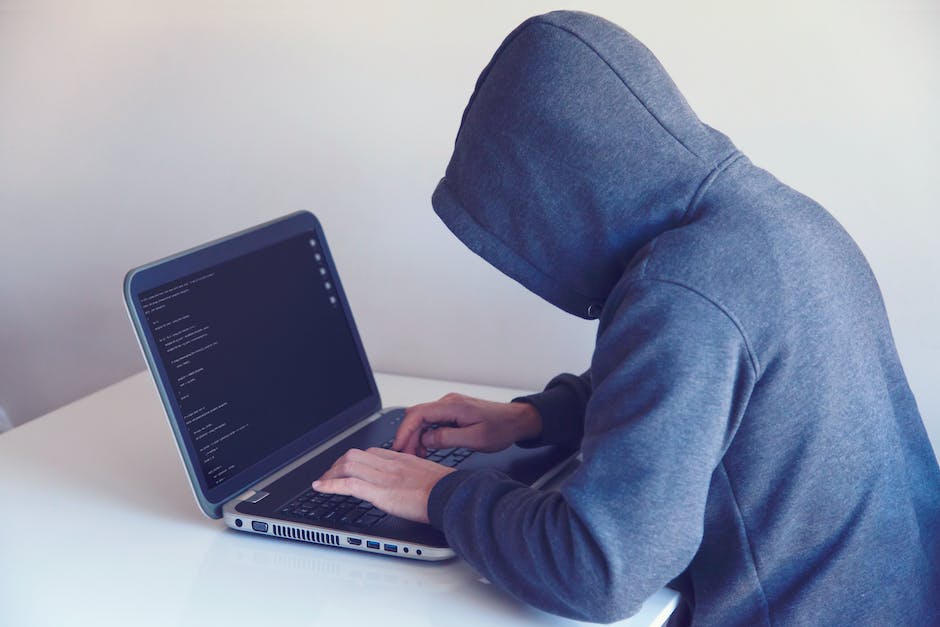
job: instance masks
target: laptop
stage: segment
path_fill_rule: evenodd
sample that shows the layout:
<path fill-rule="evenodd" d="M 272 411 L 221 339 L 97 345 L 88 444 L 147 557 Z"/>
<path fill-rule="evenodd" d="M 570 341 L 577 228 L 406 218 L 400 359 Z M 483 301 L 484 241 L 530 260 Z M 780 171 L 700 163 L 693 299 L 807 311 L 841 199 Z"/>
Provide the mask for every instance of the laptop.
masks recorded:
<path fill-rule="evenodd" d="M 442 560 L 454 556 L 442 533 L 431 526 L 391 516 L 367 502 L 350 497 L 317 493 L 309 485 L 348 449 L 389 446 L 403 417 L 405 408 L 384 408 L 321 224 L 311 212 L 298 212 L 129 271 L 124 280 L 125 304 L 148 366 L 158 389 L 197 503 L 206 516 L 222 519 L 231 529 L 290 540 L 418 560 Z M 555 447 L 528 449 L 513 446 L 498 453 L 483 453 L 461 448 L 429 451 L 432 461 L 463 469 L 493 468 L 536 488 L 563 470 L 575 452 Z"/>

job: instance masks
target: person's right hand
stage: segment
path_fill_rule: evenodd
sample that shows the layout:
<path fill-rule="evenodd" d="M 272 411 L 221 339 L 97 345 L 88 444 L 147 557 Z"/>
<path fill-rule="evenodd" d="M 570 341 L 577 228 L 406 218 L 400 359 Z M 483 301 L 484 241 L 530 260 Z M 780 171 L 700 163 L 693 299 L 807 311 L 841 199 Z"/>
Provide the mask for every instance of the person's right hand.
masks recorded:
<path fill-rule="evenodd" d="M 519 440 L 533 438 L 539 435 L 542 429 L 541 417 L 535 407 L 527 403 L 502 403 L 488 401 L 450 392 L 438 401 L 421 404 L 408 408 L 395 437 L 392 448 L 399 451 L 423 457 L 429 448 L 434 449 L 457 447 L 466 447 L 477 451 L 492 452 L 504 449 Z"/>

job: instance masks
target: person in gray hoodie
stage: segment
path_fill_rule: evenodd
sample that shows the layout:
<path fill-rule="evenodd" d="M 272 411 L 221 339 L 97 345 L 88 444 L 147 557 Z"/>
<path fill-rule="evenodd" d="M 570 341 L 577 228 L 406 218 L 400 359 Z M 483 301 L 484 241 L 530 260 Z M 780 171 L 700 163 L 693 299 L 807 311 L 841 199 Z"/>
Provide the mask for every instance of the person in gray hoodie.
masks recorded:
<path fill-rule="evenodd" d="M 398 515 L 429 522 L 443 531 L 454 550 L 495 585 L 532 606 L 567 617 L 606 623 L 634 614 L 651 594 L 669 582 L 681 592 L 694 625 L 940 625 L 940 471 L 896 351 L 879 287 L 860 250 L 829 212 L 750 162 L 726 136 L 700 122 L 652 53 L 621 28 L 590 14 L 558 12 L 529 19 L 508 36 L 481 75 L 461 121 L 452 159 L 432 198 L 435 211 L 456 236 L 478 255 L 552 304 L 574 315 L 600 321 L 589 372 L 559 375 L 542 392 L 510 403 L 492 403 L 455 395 L 408 409 L 393 450 L 350 451 L 314 486 L 323 491 L 353 494 Z M 533 490 L 492 471 L 454 471 L 415 456 L 429 447 L 470 446 L 489 451 L 515 443 L 526 447 L 552 443 L 581 447 L 584 463 L 554 491 Z"/>

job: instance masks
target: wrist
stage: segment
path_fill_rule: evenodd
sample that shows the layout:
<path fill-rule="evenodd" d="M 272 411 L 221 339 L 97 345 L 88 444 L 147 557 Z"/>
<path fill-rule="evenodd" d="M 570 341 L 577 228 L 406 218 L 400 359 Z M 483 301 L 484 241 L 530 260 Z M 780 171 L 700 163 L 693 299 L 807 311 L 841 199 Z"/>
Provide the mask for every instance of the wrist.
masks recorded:
<path fill-rule="evenodd" d="M 438 530 L 443 531 L 444 525 L 444 509 L 449 499 L 463 481 L 469 476 L 471 476 L 472 471 L 460 470 L 454 469 L 455 471 L 446 475 L 437 481 L 433 487 L 429 496 L 427 506 L 427 513 L 429 524 Z"/>
<path fill-rule="evenodd" d="M 540 436 L 542 431 L 542 418 L 535 406 L 527 402 L 513 402 L 512 404 L 516 411 L 515 421 L 516 425 L 516 441 L 534 439 Z"/>

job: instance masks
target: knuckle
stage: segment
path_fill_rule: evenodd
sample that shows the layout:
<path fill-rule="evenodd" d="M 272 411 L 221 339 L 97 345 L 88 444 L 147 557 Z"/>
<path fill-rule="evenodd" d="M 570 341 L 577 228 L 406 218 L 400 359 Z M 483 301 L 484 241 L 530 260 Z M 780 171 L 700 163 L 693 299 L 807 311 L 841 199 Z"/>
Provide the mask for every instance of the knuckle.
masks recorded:
<path fill-rule="evenodd" d="M 409 417 L 404 418 L 398 429 L 398 433 L 401 434 L 408 435 L 412 433 L 418 428 L 422 421 L 422 419 L 418 416 L 414 415 Z"/>
<path fill-rule="evenodd" d="M 405 412 L 405 416 L 403 419 L 403 423 L 409 421 L 413 421 L 419 418 L 420 415 L 425 408 L 426 404 L 418 404 L 406 408 Z"/>

